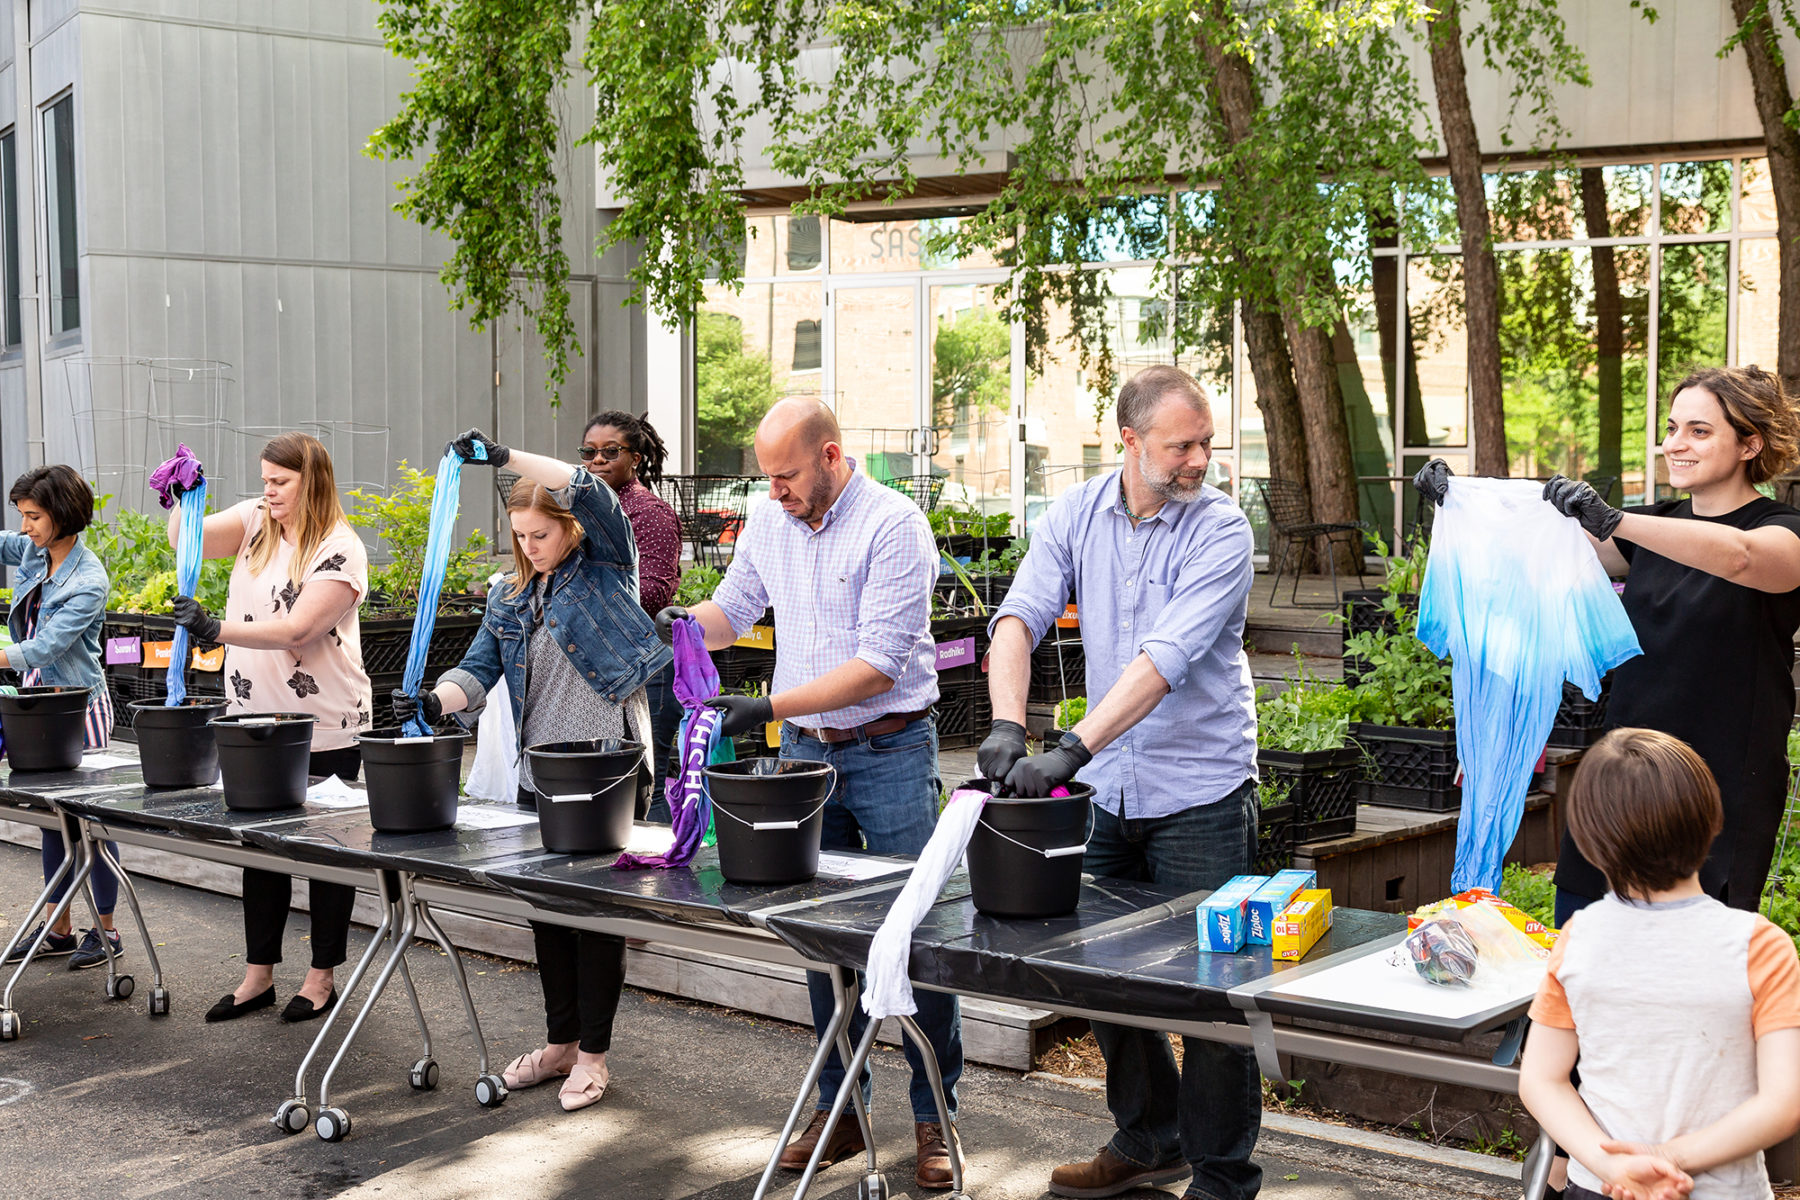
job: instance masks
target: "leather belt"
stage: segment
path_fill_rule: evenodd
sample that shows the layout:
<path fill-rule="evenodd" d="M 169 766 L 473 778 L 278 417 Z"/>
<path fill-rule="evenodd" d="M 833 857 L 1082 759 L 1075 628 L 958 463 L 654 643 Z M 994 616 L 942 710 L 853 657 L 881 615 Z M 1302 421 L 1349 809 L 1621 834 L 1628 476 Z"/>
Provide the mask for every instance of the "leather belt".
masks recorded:
<path fill-rule="evenodd" d="M 929 708 L 908 713 L 884 715 L 855 727 L 845 728 L 793 726 L 802 735 L 827 744 L 839 744 L 867 737 L 878 736 L 899 731 L 912 722 L 928 717 L 932 710 Z"/>

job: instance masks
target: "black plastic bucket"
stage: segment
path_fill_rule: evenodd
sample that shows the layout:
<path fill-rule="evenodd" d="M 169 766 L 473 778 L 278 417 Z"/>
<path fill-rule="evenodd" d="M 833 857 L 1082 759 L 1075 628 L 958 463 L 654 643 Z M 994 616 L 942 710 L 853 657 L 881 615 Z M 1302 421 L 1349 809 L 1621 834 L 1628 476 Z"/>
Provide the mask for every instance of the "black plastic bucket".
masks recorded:
<path fill-rule="evenodd" d="M 131 702 L 131 723 L 137 737 L 143 781 L 150 788 L 206 788 L 219 778 L 219 756 L 214 731 L 208 722 L 224 713 L 227 702 L 217 697 L 191 697 L 171 708 L 160 699 Z"/>
<path fill-rule="evenodd" d="M 0 736 L 4 736 L 6 757 L 14 771 L 68 771 L 79 767 L 85 745 L 85 721 L 90 691 L 81 687 L 45 686 L 20 688 L 16 696 L 0 696 Z"/>
<path fill-rule="evenodd" d="M 317 718 L 305 713 L 265 713 L 215 717 L 210 723 L 215 735 L 226 807 L 234 810 L 259 811 L 291 809 L 303 805 L 307 790 L 312 738 Z"/>
<path fill-rule="evenodd" d="M 468 736 L 462 733 L 439 734 L 428 737 L 406 737 L 396 730 L 382 734 L 357 736 L 368 795 L 370 820 L 374 830 L 391 833 L 411 833 L 447 829 L 454 825 L 457 816 L 463 752 Z"/>
<path fill-rule="evenodd" d="M 1048 918 L 1072 913 L 1078 906 L 1084 849 L 1092 828 L 1092 786 L 1073 781 L 1066 785 L 1071 794 L 1063 798 L 1030 799 L 1006 797 L 988 799 L 966 850 L 973 904 L 984 915 L 1008 918 Z M 974 780 L 961 786 L 988 792 L 991 786 L 986 780 Z"/>
<path fill-rule="evenodd" d="M 600 739 L 539 744 L 526 750 L 536 794 L 541 841 L 546 849 L 555 853 L 580 854 L 622 850 L 629 839 L 635 815 L 639 773 L 646 749 L 642 743 L 621 739 Z"/>
<path fill-rule="evenodd" d="M 817 875 L 825 804 L 836 783 L 836 770 L 828 764 L 805 760 L 764 757 L 707 766 L 705 774 L 712 805 L 721 873 L 729 882 L 752 885 L 781 885 L 809 881 Z"/>

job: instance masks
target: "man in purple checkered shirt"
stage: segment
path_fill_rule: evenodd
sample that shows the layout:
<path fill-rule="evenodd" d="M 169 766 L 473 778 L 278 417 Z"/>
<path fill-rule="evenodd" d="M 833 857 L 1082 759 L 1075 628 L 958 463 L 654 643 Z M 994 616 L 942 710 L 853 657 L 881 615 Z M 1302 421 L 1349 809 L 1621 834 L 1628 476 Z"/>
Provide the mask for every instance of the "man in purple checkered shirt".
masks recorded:
<path fill-rule="evenodd" d="M 773 406 L 758 428 L 754 448 L 775 502 L 755 509 L 736 543 L 733 560 L 713 599 L 689 609 L 667 608 L 657 615 L 658 630 L 670 641 L 673 620 L 690 615 L 703 625 L 709 650 L 728 646 L 772 605 L 776 615 L 776 667 L 768 697 L 721 696 L 711 703 L 725 713 L 721 732 L 728 737 L 782 719 L 781 756 L 831 763 L 838 776 L 825 808 L 822 847 L 896 854 L 919 854 L 935 826 L 940 790 L 933 705 L 938 698 L 934 645 L 929 633 L 931 595 L 939 573 L 939 557 L 927 520 L 911 499 L 860 474 L 841 448 L 841 434 L 831 410 L 816 401 L 789 398 Z M 908 1040 L 919 1186 L 940 1191 L 953 1186 L 946 1139 L 922 1058 Z M 963 1061 L 958 1003 L 954 996 L 920 990 L 917 1019 L 935 1050 L 951 1117 Z M 821 1077 L 817 1112 L 806 1130 L 782 1152 L 781 1166 L 801 1171 L 818 1144 L 826 1115 L 843 1083 L 844 1067 L 834 1051 Z M 841 1119 L 820 1158 L 824 1165 L 863 1152 L 860 1122 Z M 808 973 L 815 1030 L 822 1034 L 833 1012 L 833 994 L 824 974 Z M 867 1016 L 857 1007 L 851 1027 L 852 1042 L 861 1038 Z M 867 1066 L 859 1083 L 867 1100 L 872 1090 Z"/>

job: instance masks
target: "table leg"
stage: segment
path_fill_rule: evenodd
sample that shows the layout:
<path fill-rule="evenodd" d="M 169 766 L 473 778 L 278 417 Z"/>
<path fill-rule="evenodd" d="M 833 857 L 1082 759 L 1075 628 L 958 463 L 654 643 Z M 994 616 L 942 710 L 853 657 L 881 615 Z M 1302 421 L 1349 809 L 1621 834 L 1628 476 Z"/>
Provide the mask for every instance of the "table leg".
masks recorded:
<path fill-rule="evenodd" d="M 934 1100 L 943 1130 L 952 1172 L 952 1189 L 945 1200 L 960 1200 L 964 1193 L 963 1167 L 960 1150 L 942 1081 L 941 1069 L 929 1040 L 911 1015 L 901 1015 L 897 1018 L 905 1035 L 911 1039 L 921 1055 L 932 1091 Z"/>
<path fill-rule="evenodd" d="M 485 1038 L 468 984 L 465 968 L 458 949 L 437 923 L 428 904 L 412 895 L 410 880 L 403 876 L 403 887 L 426 929 L 445 952 L 450 962 L 452 976 L 460 995 L 478 1057 L 478 1078 L 476 1086 L 476 1100 L 483 1107 L 496 1107 L 506 1099 L 507 1091 L 500 1076 L 491 1071 Z"/>
<path fill-rule="evenodd" d="M 1540 1135 L 1528 1155 L 1522 1171 L 1523 1193 L 1525 1200 L 1539 1200 L 1543 1195 L 1557 1148 L 1548 1134 L 1540 1130 Z"/>
<path fill-rule="evenodd" d="M 881 1023 L 871 1018 L 850 1062 L 846 1063 L 845 1086 L 841 1087 L 828 1114 L 819 1139 L 792 1200 L 804 1200 L 813 1179 L 819 1170 L 821 1156 L 835 1129 L 851 1096 L 860 1097 L 859 1079 L 862 1068 L 866 1064 Z M 873 1146 L 871 1145 L 871 1165 L 869 1174 L 873 1176 L 876 1170 L 873 1160 Z"/>
<path fill-rule="evenodd" d="M 94 838 L 90 829 L 83 824 L 83 836 L 89 840 L 92 850 L 113 872 L 123 889 L 153 974 L 153 985 L 149 1013 L 153 1016 L 168 1015 L 168 996 L 160 961 L 131 878 L 107 848 L 104 842 Z"/>
<path fill-rule="evenodd" d="M 834 1005 L 831 1017 L 819 1039 L 817 1048 L 793 1105 L 753 1196 L 753 1200 L 764 1200 L 778 1165 L 779 1160 L 794 1132 L 800 1116 L 816 1085 L 833 1048 L 847 1046 L 846 1032 L 851 1014 L 841 968 L 832 967 L 829 973 L 833 983 Z M 849 1057 L 845 1049 L 839 1049 L 840 1060 L 847 1062 Z"/>
<path fill-rule="evenodd" d="M 35 911 L 40 911 L 54 889 L 64 880 L 68 880 L 68 888 L 43 922 L 43 931 L 10 977 L 0 997 L 0 1040 L 13 1040 L 21 1031 L 21 1025 L 11 1002 L 17 985 L 35 957 L 50 929 L 70 908 L 77 893 L 85 893 L 93 864 L 77 834 L 72 840 L 65 836 L 66 856 L 40 895 Z"/>

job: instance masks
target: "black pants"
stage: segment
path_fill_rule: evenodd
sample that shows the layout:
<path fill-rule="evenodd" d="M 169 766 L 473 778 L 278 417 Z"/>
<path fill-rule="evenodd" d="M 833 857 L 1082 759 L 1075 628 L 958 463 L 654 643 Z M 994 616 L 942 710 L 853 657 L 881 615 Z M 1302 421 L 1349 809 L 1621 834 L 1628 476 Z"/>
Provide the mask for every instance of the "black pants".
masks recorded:
<path fill-rule="evenodd" d="M 625 941 L 620 937 L 531 921 L 541 985 L 544 994 L 548 1043 L 557 1044 L 576 1042 L 581 1053 L 604 1054 L 610 1049 L 613 1024 L 622 991 L 625 972 Z M 521 787 L 516 803 L 528 811 L 536 811 L 536 795 Z M 639 801 L 641 819 L 645 798 L 641 791 Z"/>
<path fill-rule="evenodd" d="M 243 902 L 247 964 L 272 965 L 282 961 L 282 942 L 291 903 L 291 876 L 247 867 L 243 873 Z M 330 969 L 346 962 L 348 934 L 356 888 L 346 885 L 315 880 L 309 882 L 311 926 L 311 966 L 315 969 Z M 313 751 L 308 772 L 315 777 L 335 775 L 352 782 L 360 774 L 360 747 L 351 747 L 329 751 Z"/>

